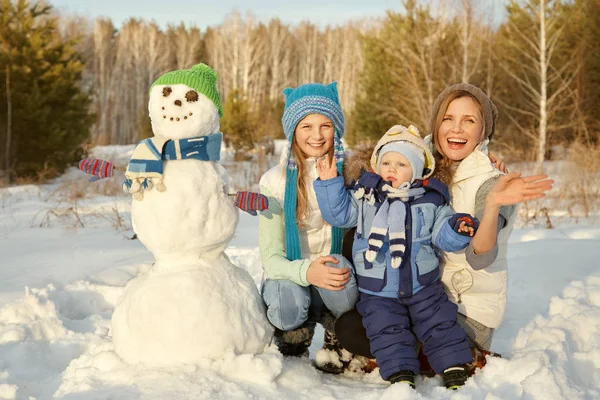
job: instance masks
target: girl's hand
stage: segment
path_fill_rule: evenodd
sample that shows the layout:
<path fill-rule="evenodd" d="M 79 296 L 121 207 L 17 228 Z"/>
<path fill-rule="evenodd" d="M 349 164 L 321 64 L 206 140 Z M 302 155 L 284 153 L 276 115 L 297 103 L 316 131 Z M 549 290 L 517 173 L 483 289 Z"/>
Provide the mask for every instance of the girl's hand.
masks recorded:
<path fill-rule="evenodd" d="M 329 162 L 329 158 L 327 155 L 319 159 L 318 159 L 316 163 L 319 176 L 320 180 L 328 180 L 337 177 L 336 156 L 331 157 L 331 161 Z"/>
<path fill-rule="evenodd" d="M 336 264 L 340 262 L 334 256 L 321 256 L 311 263 L 306 274 L 306 278 L 309 283 L 315 286 L 326 289 L 336 291 L 342 290 L 350 278 L 350 272 L 349 268 L 341 268 L 329 267 L 324 263 L 328 262 Z"/>
<path fill-rule="evenodd" d="M 498 181 L 489 192 L 486 198 L 486 202 L 493 206 L 504 206 L 517 204 L 526 201 L 538 199 L 544 197 L 546 192 L 551 189 L 554 181 L 546 178 L 549 176 L 543 174 L 521 178 L 521 173 L 512 173 L 501 176 Z"/>
<path fill-rule="evenodd" d="M 489 151 L 489 158 L 492 163 L 497 169 L 506 174 L 510 173 L 509 172 L 507 166 L 504 162 L 498 155 L 493 152 Z"/>

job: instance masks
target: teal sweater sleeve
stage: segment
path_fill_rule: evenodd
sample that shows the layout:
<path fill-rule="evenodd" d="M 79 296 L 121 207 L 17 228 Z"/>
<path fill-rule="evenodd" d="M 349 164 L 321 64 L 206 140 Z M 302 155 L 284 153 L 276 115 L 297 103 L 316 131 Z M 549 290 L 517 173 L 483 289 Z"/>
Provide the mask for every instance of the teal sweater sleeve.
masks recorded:
<path fill-rule="evenodd" d="M 285 229 L 283 207 L 279 202 L 266 187 L 260 186 L 260 193 L 268 197 L 269 208 L 259 214 L 259 250 L 262 263 L 265 274 L 268 279 L 287 279 L 301 286 L 310 286 L 306 279 L 306 273 L 311 263 L 310 259 L 306 259 L 291 261 L 286 258 L 285 239 Z"/>

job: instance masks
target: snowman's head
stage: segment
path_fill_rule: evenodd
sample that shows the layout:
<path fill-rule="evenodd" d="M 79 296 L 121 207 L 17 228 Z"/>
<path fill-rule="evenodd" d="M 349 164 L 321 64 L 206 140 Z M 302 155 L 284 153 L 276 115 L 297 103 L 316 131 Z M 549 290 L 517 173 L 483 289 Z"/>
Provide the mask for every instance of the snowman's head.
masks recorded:
<path fill-rule="evenodd" d="M 149 110 L 154 136 L 172 139 L 178 139 L 202 136 L 219 132 L 219 118 L 223 115 L 219 95 L 216 88 L 217 73 L 205 64 L 198 64 L 190 69 L 173 71 L 163 75 L 156 80 L 150 90 Z"/>

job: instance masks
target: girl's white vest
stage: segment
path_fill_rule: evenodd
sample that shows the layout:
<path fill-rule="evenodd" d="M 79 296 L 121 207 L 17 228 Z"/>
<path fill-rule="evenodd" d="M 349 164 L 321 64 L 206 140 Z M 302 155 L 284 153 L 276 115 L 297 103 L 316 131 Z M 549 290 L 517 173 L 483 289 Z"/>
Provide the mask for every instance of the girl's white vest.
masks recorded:
<path fill-rule="evenodd" d="M 514 211 L 505 228 L 501 230 L 498 236 L 498 255 L 493 264 L 482 270 L 473 270 L 467 262 L 464 250 L 453 253 L 441 252 L 442 268 L 442 280 L 446 287 L 450 300 L 458 305 L 458 312 L 491 328 L 497 328 L 502 321 L 506 306 L 507 292 L 507 244 L 517 212 Z M 460 163 L 455 173 L 451 187 L 451 201 L 454 210 L 459 213 L 475 214 L 475 200 L 477 192 L 484 182 L 493 177 L 502 174 L 493 167 L 487 155 L 486 141 L 482 144 Z"/>
<path fill-rule="evenodd" d="M 318 176 L 318 172 L 316 166 L 316 158 L 307 158 L 306 163 L 308 206 L 308 218 L 304 226 L 298 230 L 301 253 L 301 258 L 313 261 L 320 256 L 329 255 L 331 250 L 331 226 L 323 220 L 312 183 Z M 279 202 L 283 209 L 285 189 L 286 165 L 287 158 L 283 153 L 281 163 L 265 173 L 261 179 L 260 185 L 266 187 Z M 285 242 L 285 237 L 281 239 Z"/>

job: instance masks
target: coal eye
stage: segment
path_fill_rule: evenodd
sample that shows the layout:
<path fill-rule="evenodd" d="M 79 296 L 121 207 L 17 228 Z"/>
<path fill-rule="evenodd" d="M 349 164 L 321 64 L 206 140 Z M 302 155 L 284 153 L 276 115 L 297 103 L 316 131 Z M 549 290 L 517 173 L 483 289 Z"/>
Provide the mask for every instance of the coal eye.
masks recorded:
<path fill-rule="evenodd" d="M 164 97 L 168 97 L 172 92 L 172 89 L 169 87 L 164 87 L 163 90 L 163 95 Z"/>
<path fill-rule="evenodd" d="M 189 102 L 194 102 L 198 101 L 198 93 L 195 91 L 191 90 L 186 93 L 185 97 L 188 103 Z"/>

